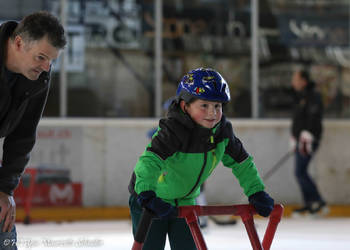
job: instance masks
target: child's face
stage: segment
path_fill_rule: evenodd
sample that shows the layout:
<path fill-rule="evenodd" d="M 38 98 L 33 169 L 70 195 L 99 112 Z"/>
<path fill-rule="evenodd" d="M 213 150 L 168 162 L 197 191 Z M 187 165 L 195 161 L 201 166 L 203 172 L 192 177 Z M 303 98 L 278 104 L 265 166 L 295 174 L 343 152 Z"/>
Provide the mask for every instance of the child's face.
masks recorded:
<path fill-rule="evenodd" d="M 193 102 L 189 104 L 185 104 L 183 101 L 182 109 L 189 114 L 194 121 L 198 124 L 204 127 L 208 128 L 212 128 L 221 120 L 222 116 L 222 103 L 218 102 L 207 101 L 199 99 L 198 99 Z"/>

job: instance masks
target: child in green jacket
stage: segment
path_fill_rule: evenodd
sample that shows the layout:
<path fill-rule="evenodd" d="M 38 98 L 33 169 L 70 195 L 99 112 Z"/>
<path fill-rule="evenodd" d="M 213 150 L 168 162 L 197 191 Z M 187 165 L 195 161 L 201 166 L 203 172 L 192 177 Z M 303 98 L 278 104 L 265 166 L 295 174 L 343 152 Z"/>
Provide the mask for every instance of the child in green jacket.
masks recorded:
<path fill-rule="evenodd" d="M 274 201 L 264 190 L 264 185 L 259 175 L 251 156 L 246 152 L 240 140 L 234 135 L 231 123 L 226 119 L 222 112 L 222 106 L 230 101 L 230 94 L 228 85 L 222 76 L 213 69 L 199 68 L 191 71 L 184 76 L 177 89 L 176 98 L 169 107 L 167 117 L 160 120 L 158 129 L 136 164 L 129 186 L 130 196 L 129 203 L 133 226 L 134 235 L 144 207 L 152 211 L 159 219 L 153 221 L 143 248 L 153 250 L 164 249 L 167 235 L 168 235 L 171 249 L 188 250 L 196 248 L 189 229 L 184 219 L 175 217 L 176 206 L 195 205 L 195 198 L 200 194 L 200 186 L 210 175 L 220 161 L 233 172 L 251 203 L 260 215 L 267 217 L 273 209 Z"/>

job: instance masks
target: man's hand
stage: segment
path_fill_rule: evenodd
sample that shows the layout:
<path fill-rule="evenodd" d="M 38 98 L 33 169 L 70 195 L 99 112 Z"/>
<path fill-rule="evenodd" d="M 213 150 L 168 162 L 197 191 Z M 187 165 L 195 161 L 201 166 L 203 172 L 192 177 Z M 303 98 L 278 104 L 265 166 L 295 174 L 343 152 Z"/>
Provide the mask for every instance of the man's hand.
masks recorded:
<path fill-rule="evenodd" d="M 300 135 L 299 140 L 299 146 L 298 144 L 299 152 L 303 155 L 310 155 L 312 152 L 313 151 L 312 144 L 314 140 L 314 136 L 308 131 L 307 130 L 303 130 Z"/>
<path fill-rule="evenodd" d="M 0 221 L 4 221 L 3 226 L 4 227 L 0 230 L 3 232 L 11 232 L 13 226 L 15 222 L 16 216 L 16 205 L 14 200 L 13 197 L 5 193 L 0 191 Z"/>
<path fill-rule="evenodd" d="M 291 152 L 295 152 L 296 148 L 296 140 L 294 136 L 291 136 L 289 142 L 289 148 Z"/>

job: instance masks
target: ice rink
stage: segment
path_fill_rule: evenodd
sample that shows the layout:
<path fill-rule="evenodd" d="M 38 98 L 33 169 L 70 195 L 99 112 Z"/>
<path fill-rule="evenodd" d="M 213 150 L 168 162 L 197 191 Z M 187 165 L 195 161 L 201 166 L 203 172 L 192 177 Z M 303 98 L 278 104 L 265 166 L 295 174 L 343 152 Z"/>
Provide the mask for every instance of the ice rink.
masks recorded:
<path fill-rule="evenodd" d="M 130 221 L 126 220 L 119 221 L 74 222 L 59 223 L 40 223 L 28 225 L 17 223 L 18 239 L 18 246 L 19 250 L 24 249 L 43 250 L 82 249 L 126 250 L 131 248 L 133 240 Z M 322 219 L 306 218 L 300 218 L 296 219 L 288 218 L 283 218 L 277 230 L 271 249 L 286 250 L 350 250 L 350 218 L 326 218 Z M 209 227 L 203 232 L 208 248 L 217 250 L 230 249 L 252 249 L 246 232 L 243 223 L 239 220 L 236 225 L 224 226 L 219 226 L 210 221 Z M 258 218 L 254 221 L 261 239 L 266 227 L 267 220 Z M 166 249 L 170 249 L 167 244 Z"/>

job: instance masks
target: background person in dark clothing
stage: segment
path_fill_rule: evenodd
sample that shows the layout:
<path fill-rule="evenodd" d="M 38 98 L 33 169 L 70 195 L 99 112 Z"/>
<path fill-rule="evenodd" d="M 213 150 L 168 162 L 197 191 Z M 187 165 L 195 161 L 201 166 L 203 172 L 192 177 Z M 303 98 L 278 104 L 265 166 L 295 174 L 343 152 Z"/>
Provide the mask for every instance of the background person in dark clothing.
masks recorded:
<path fill-rule="evenodd" d="M 320 94 L 316 91 L 314 82 L 310 80 L 308 72 L 303 70 L 294 72 L 292 79 L 292 85 L 297 94 L 292 121 L 291 134 L 292 132 L 291 142 L 291 146 L 295 153 L 295 173 L 297 181 L 300 187 L 304 202 L 304 206 L 294 211 L 296 214 L 305 213 L 315 214 L 321 211 L 326 212 L 327 208 L 325 202 L 321 196 L 314 182 L 308 172 L 309 163 L 318 147 L 321 139 L 322 131 L 323 106 Z"/>
<path fill-rule="evenodd" d="M 12 21 L 5 22 L 0 27 L 0 137 L 4 138 L 2 162 L 0 166 L 0 224 L 1 228 L 0 235 L 0 249 L 16 249 L 16 231 L 14 226 L 15 218 L 15 203 L 13 197 L 13 192 L 17 185 L 26 165 L 29 160 L 29 155 L 35 143 L 36 129 L 43 112 L 49 88 L 49 75 L 52 61 L 57 58 L 60 51 L 66 44 L 63 28 L 57 18 L 46 12 L 36 12 L 26 17 L 19 23 Z"/>

